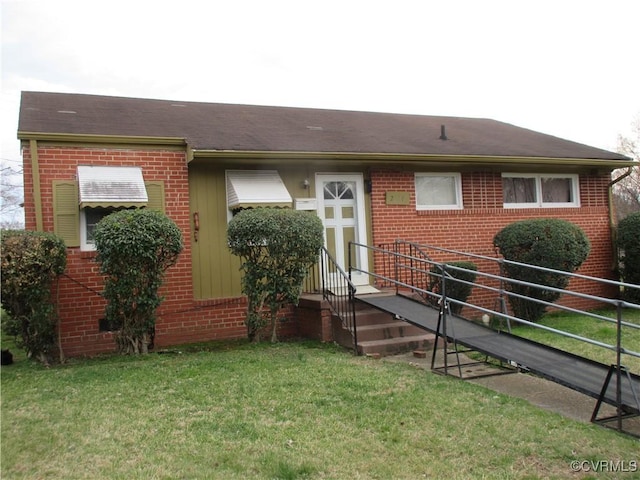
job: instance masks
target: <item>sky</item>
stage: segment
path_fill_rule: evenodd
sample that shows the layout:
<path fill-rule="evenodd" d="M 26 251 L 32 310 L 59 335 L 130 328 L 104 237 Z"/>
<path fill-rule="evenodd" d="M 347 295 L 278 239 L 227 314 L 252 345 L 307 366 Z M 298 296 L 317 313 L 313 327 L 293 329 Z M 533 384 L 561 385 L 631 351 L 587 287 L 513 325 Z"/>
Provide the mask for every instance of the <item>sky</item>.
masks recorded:
<path fill-rule="evenodd" d="M 1 36 L 0 157 L 4 165 L 20 167 L 20 147 L 16 136 L 21 91 L 63 92 L 177 100 L 490 118 L 615 152 L 618 135 L 630 135 L 631 124 L 640 114 L 640 0 L 321 0 L 126 0 L 0 0 Z"/>

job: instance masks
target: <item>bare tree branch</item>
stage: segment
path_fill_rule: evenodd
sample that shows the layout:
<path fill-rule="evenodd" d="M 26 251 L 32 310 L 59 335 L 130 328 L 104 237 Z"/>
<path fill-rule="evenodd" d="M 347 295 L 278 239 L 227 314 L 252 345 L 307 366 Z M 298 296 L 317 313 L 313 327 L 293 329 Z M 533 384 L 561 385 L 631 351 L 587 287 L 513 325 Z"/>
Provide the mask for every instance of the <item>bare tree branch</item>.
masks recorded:
<path fill-rule="evenodd" d="M 613 188 L 614 202 L 614 207 L 616 211 L 616 217 L 618 221 L 624 218 L 633 212 L 640 211 L 640 166 L 635 166 L 627 176 L 627 169 L 614 171 L 612 177 L 614 180 L 624 176 L 621 180 L 616 183 Z M 626 137 L 622 135 L 618 135 L 618 152 L 630 157 L 640 164 L 640 112 L 632 123 L 631 137 Z"/>
<path fill-rule="evenodd" d="M 23 228 L 24 224 L 24 215 L 22 206 L 23 201 L 22 171 L 20 162 L 14 162 L 7 159 L 2 159 L 2 164 L 0 164 L 0 228 L 7 229 L 14 229 Z M 16 168 L 7 164 L 7 162 L 16 163 Z"/>

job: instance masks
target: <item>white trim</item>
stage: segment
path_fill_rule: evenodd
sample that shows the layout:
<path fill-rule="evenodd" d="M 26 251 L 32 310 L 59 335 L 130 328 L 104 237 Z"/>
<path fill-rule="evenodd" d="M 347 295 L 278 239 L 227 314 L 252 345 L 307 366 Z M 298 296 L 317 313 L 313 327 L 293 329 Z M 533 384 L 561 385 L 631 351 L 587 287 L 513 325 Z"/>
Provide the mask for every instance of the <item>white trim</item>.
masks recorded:
<path fill-rule="evenodd" d="M 415 192 L 416 210 L 420 211 L 429 210 L 458 210 L 463 209 L 462 187 L 461 174 L 457 172 L 414 172 L 414 186 Z M 418 178 L 422 177 L 428 177 L 453 178 L 454 182 L 454 186 L 455 202 L 450 204 L 420 204 L 418 197 Z"/>
<path fill-rule="evenodd" d="M 80 218 L 80 247 L 81 251 L 92 251 L 96 250 L 95 244 L 87 242 L 86 227 L 86 220 L 85 209 L 81 207 L 79 216 Z"/>
<path fill-rule="evenodd" d="M 87 236 L 87 220 L 86 218 L 87 208 L 80 208 L 80 247 L 81 251 L 95 251 L 96 249 L 95 243 L 88 241 Z M 120 209 L 114 209 L 108 212 L 106 216 L 109 214 L 114 212 Z"/>
<path fill-rule="evenodd" d="M 322 222 L 325 227 L 325 246 L 327 245 L 326 232 L 327 219 L 325 217 L 324 182 L 342 181 L 345 182 L 354 182 L 356 186 L 356 193 L 355 197 L 356 207 L 357 236 L 356 241 L 363 244 L 367 244 L 367 221 L 365 205 L 364 186 L 364 178 L 362 173 L 316 173 L 315 178 L 315 184 L 317 204 L 317 213 Z M 358 263 L 361 270 L 368 271 L 368 259 L 367 250 L 362 248 L 356 249 L 359 254 Z M 355 271 L 352 276 L 352 282 L 356 285 L 368 285 L 370 282 L 369 276 Z M 340 258 L 336 258 L 341 267 L 348 272 L 348 265 L 342 265 Z M 336 243 L 342 245 L 341 241 Z"/>

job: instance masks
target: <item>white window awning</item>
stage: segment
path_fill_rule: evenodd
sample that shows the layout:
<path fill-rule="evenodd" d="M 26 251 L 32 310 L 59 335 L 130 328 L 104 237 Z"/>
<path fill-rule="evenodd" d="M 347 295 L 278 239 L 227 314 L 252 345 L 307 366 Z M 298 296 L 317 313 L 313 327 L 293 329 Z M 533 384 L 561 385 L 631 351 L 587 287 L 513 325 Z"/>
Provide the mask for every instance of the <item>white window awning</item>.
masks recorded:
<path fill-rule="evenodd" d="M 291 207 L 293 202 L 292 198 L 277 171 L 273 170 L 228 170 L 226 173 L 227 195 L 228 209 L 262 207 Z"/>
<path fill-rule="evenodd" d="M 77 170 L 79 186 L 79 195 L 80 207 L 142 207 L 147 205 L 148 198 L 141 168 L 132 166 L 78 166 Z"/>

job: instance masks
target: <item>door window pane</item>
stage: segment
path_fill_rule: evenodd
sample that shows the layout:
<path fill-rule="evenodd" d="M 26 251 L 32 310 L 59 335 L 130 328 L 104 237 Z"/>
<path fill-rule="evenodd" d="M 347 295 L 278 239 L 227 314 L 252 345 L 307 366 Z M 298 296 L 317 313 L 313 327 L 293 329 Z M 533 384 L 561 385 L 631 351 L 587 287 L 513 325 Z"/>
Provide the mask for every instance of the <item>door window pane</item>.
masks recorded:
<path fill-rule="evenodd" d="M 337 253 L 336 250 L 336 233 L 335 228 L 328 227 L 330 228 L 326 228 L 326 247 L 327 249 L 335 259 Z"/>
<path fill-rule="evenodd" d="M 325 206 L 325 219 L 333 219 L 334 217 L 334 207 L 330 206 Z"/>
<path fill-rule="evenodd" d="M 351 227 L 343 228 L 343 249 L 345 257 L 344 259 L 345 265 L 349 265 L 349 242 L 356 242 L 356 235 L 355 228 Z M 352 260 L 356 262 L 355 267 L 359 267 L 358 263 L 359 263 L 357 258 L 352 258 Z"/>
<path fill-rule="evenodd" d="M 342 207 L 342 218 L 345 219 L 351 219 L 355 218 L 354 215 L 355 214 L 353 205 L 348 207 Z"/>
<path fill-rule="evenodd" d="M 333 199 L 354 199 L 354 187 L 353 182 L 332 181 L 334 182 L 326 182 L 324 186 L 324 199 L 330 200 Z"/>

